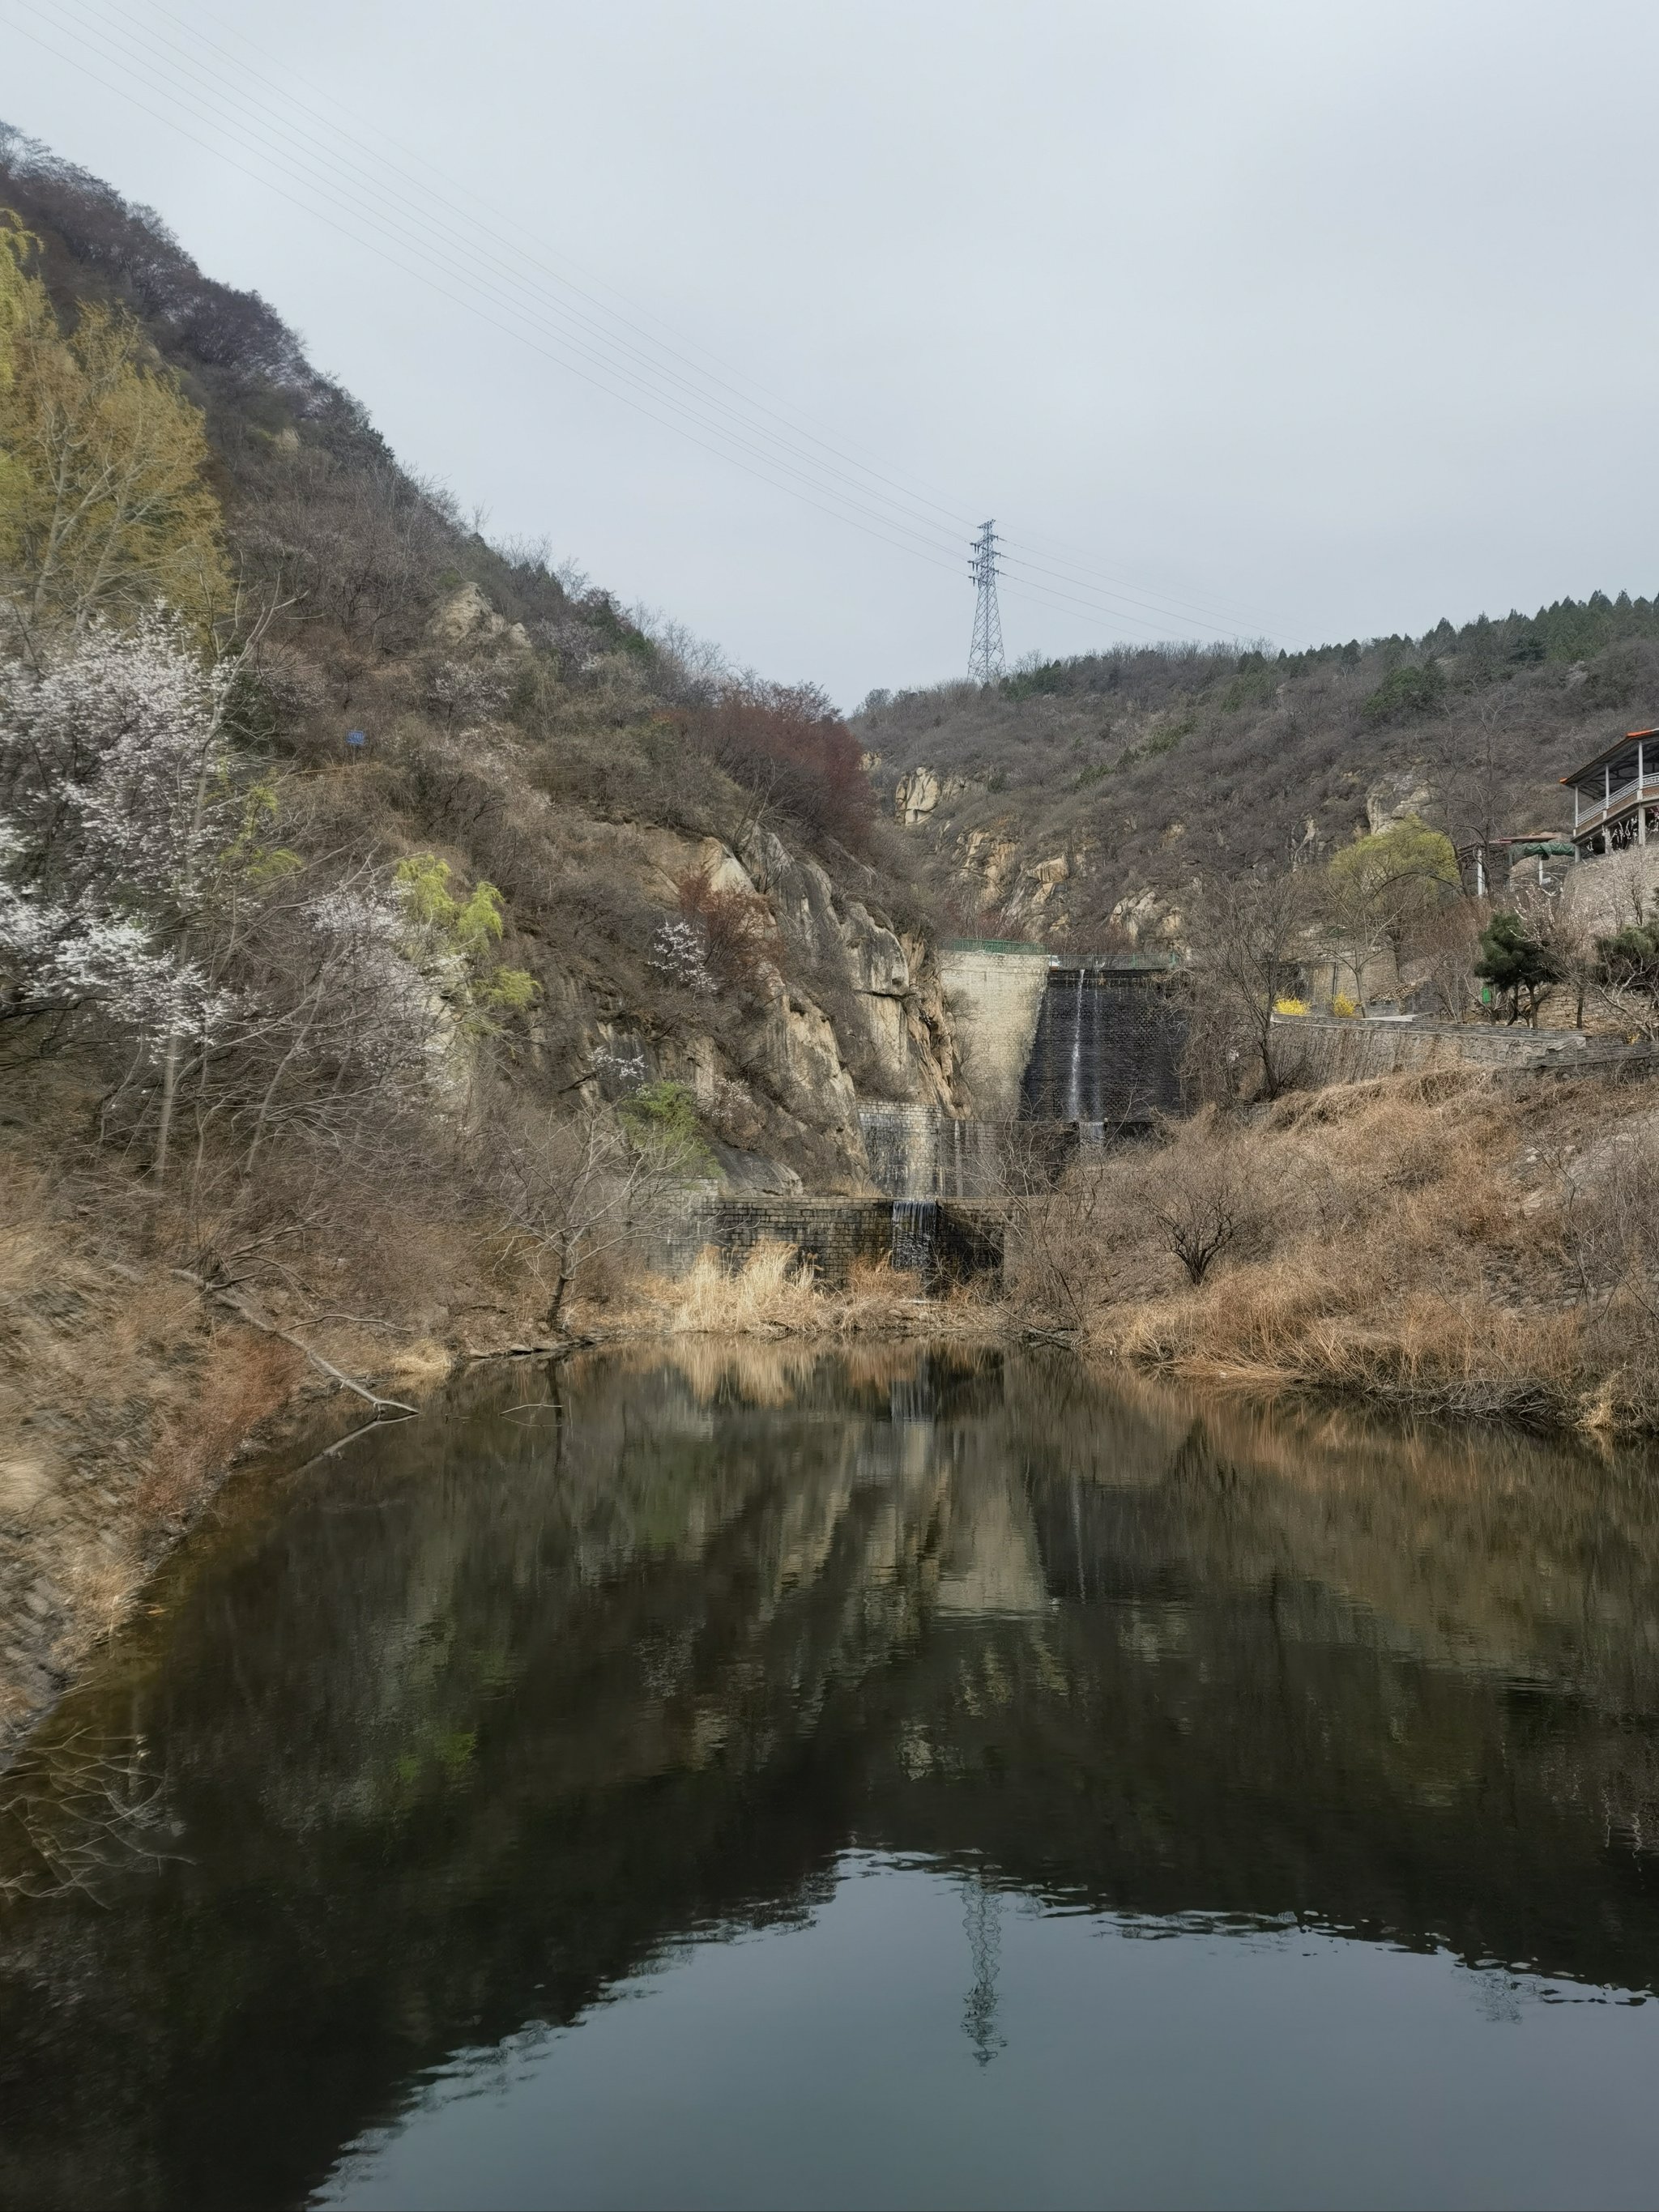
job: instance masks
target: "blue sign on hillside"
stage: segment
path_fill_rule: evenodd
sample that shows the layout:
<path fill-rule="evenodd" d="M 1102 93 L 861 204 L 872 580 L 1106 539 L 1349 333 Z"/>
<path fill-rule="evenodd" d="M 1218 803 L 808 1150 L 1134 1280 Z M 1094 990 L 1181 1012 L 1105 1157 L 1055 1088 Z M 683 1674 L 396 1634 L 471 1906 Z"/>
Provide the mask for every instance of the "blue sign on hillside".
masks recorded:
<path fill-rule="evenodd" d="M 361 730 L 352 730 L 347 735 L 347 744 L 349 748 L 355 750 L 362 749 L 366 744 L 366 734 Z"/>

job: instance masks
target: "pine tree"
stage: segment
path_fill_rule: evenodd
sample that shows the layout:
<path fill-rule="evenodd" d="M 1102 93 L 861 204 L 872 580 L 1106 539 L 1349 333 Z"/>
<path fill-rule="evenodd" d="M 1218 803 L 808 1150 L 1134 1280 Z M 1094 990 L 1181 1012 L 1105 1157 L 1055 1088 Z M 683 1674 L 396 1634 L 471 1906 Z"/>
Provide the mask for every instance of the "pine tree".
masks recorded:
<path fill-rule="evenodd" d="M 1547 948 L 1528 933 L 1519 915 L 1513 911 L 1495 912 L 1482 935 L 1474 973 L 1510 1000 L 1510 1022 L 1523 1015 L 1529 1024 L 1534 1023 L 1544 991 L 1558 976 L 1557 966 Z"/>

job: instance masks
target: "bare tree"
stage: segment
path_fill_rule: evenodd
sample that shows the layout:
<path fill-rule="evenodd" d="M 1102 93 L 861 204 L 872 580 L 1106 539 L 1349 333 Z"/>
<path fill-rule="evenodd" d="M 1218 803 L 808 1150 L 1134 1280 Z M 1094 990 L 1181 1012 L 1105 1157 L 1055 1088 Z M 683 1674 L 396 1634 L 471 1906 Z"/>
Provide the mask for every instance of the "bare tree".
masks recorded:
<path fill-rule="evenodd" d="M 1115 1247 L 1109 1226 L 1112 1204 L 1106 1151 L 1077 1153 L 1053 1124 L 1013 1118 L 997 1130 L 996 1173 L 1004 1221 L 1006 1275 L 1017 1304 L 1026 1313 L 1030 1334 L 1068 1339 L 1085 1328 L 1090 1306 L 1098 1303 L 1108 1289 Z"/>
<path fill-rule="evenodd" d="M 601 1256 L 629 1248 L 670 1210 L 692 1176 L 685 1147 L 670 1136 L 624 1131 L 605 1106 L 586 1104 L 573 1116 L 556 1119 L 532 1102 L 504 1094 L 492 1102 L 486 1137 L 494 1193 L 547 1299 L 542 1322 L 550 1335 L 559 1333 L 570 1290 Z"/>
<path fill-rule="evenodd" d="M 1479 1010 L 1479 986 L 1474 974 L 1482 909 L 1468 898 L 1449 901 L 1444 906 L 1425 916 L 1416 935 L 1414 958 L 1419 964 L 1422 986 L 1436 1016 L 1449 1023 L 1460 1023 Z"/>
<path fill-rule="evenodd" d="M 1547 953 L 1559 984 L 1573 1000 L 1575 1028 L 1583 1029 L 1587 998 L 1604 996 L 1605 965 L 1591 919 L 1565 890 L 1553 893 L 1530 889 L 1516 896 L 1516 904 L 1524 926 Z"/>
<path fill-rule="evenodd" d="M 1147 1165 L 1148 1210 L 1166 1249 L 1182 1264 L 1193 1287 L 1199 1286 L 1219 1257 L 1254 1234 L 1261 1219 L 1261 1201 L 1248 1157 L 1238 1139 L 1214 1134 L 1212 1123 L 1210 1142 L 1200 1143 L 1189 1135 L 1177 1152 L 1160 1154 Z"/>
<path fill-rule="evenodd" d="M 1443 812 L 1462 851 L 1472 850 L 1476 864 L 1475 896 L 1491 898 L 1495 888 L 1494 870 L 1502 848 L 1498 841 L 1512 821 L 1516 778 L 1512 769 L 1505 766 L 1502 750 L 1508 731 L 1505 717 L 1513 711 L 1505 693 L 1480 696 L 1474 708 L 1474 723 L 1464 757 L 1450 769 L 1444 780 Z"/>
<path fill-rule="evenodd" d="M 1211 876 L 1201 885 L 1189 933 L 1194 953 L 1188 1065 L 1206 1088 L 1231 1088 L 1245 1061 L 1255 1068 L 1263 1096 L 1273 1099 L 1296 1080 L 1300 1066 L 1293 1031 L 1274 1024 L 1273 1006 L 1297 974 L 1304 953 L 1312 902 L 1308 879 L 1299 872 L 1254 869 L 1236 877 Z"/>
<path fill-rule="evenodd" d="M 441 489 L 408 477 L 389 460 L 369 467 L 349 467 L 306 449 L 283 464 L 243 528 L 246 540 L 261 566 L 281 578 L 302 611 L 333 622 L 346 635 L 374 647 L 411 641 L 432 611 L 441 574 L 453 558 L 458 520 Z"/>

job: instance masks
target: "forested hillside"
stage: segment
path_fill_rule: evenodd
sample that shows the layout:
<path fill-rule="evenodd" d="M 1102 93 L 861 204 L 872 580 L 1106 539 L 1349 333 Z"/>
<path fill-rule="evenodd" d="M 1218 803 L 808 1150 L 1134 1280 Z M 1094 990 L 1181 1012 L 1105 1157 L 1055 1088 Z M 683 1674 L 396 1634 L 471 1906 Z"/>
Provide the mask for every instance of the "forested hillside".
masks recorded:
<path fill-rule="evenodd" d="M 993 690 L 961 684 L 870 698 L 854 721 L 888 811 L 908 823 L 957 928 L 979 933 L 1090 942 L 1160 924 L 1199 875 L 1330 853 L 1368 826 L 1410 808 L 1462 846 L 1552 827 L 1571 817 L 1557 779 L 1625 728 L 1659 720 L 1659 602 L 1601 594 L 1522 614 L 1291 654 L 1194 647 L 1123 649 L 1024 668 Z"/>

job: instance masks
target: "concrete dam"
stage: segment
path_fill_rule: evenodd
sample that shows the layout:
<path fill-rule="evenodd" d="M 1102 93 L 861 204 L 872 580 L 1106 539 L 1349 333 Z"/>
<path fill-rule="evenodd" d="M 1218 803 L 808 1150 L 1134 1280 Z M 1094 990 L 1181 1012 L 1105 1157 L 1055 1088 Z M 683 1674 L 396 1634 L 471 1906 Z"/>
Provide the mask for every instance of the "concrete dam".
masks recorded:
<path fill-rule="evenodd" d="M 1169 964 L 1122 956 L 1055 956 L 1036 948 L 1005 951 L 977 946 L 946 949 L 940 965 L 974 1115 L 958 1120 L 934 1107 L 874 1103 L 860 1107 L 860 1120 L 872 1182 L 893 1200 L 964 1202 L 993 1199 L 1004 1188 L 1008 1124 L 1041 1124 L 1075 1132 L 1075 1141 L 1092 1141 L 1146 1127 L 1158 1115 L 1180 1109 L 1179 1058 L 1184 1032 Z"/>
<path fill-rule="evenodd" d="M 879 1196 L 842 1199 L 710 1194 L 696 1200 L 664 1243 L 660 1263 L 678 1273 L 709 1246 L 734 1265 L 763 1239 L 792 1243 L 812 1260 L 822 1281 L 839 1287 L 856 1262 L 880 1260 L 918 1273 L 929 1290 L 963 1277 L 1000 1269 L 1008 1175 L 1055 1174 L 1079 1144 L 1103 1142 L 1179 1108 L 1178 1059 L 1183 1036 L 1168 963 L 1116 956 L 1054 956 L 1042 948 L 974 945 L 946 947 L 939 963 L 972 1113 L 958 1117 L 933 1106 L 872 1100 L 857 1109 L 871 1181 Z"/>
<path fill-rule="evenodd" d="M 940 955 L 941 980 L 954 1022 L 963 1076 L 976 1115 L 995 1124 L 1015 1119 L 1111 1129 L 1143 1126 L 1158 1112 L 1177 1111 L 1181 1102 L 1178 1068 L 1185 1028 L 1175 987 L 1179 971 L 1167 958 L 1145 955 L 1055 954 L 1041 948 L 981 943 L 949 945 Z"/>
<path fill-rule="evenodd" d="M 1054 1170 L 1074 1146 L 1145 1128 L 1158 1113 L 1179 1110 L 1178 1063 L 1183 1033 L 1168 963 L 1116 956 L 1059 957 L 1037 949 L 975 946 L 947 948 L 940 965 L 975 1116 L 958 1119 L 933 1108 L 890 1103 L 861 1105 L 859 1117 L 872 1181 L 892 1202 L 891 1258 L 895 1267 L 917 1267 L 931 1280 L 946 1244 L 960 1267 L 985 1263 L 997 1201 L 1005 1194 L 1012 1148 L 1026 1174 L 1039 1154 L 1011 1138 L 1011 1123 L 1043 1129 L 1060 1141 L 1045 1150 Z"/>
<path fill-rule="evenodd" d="M 1080 963 L 1050 965 L 1022 1085 L 1020 1116 L 1030 1121 L 1073 1123 L 1093 1135 L 1143 1127 L 1158 1114 L 1176 1111 L 1181 1103 L 1178 1062 L 1182 1039 L 1179 1018 L 1169 992 L 1167 974 Z"/>

